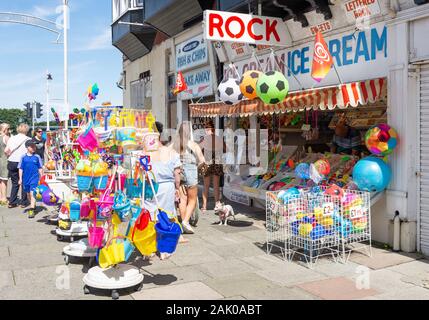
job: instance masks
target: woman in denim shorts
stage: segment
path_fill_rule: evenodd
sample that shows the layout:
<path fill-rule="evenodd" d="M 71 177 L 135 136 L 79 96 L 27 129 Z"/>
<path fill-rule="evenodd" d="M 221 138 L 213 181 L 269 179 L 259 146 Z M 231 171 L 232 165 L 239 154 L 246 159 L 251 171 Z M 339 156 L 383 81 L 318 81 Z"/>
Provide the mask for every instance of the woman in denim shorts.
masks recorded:
<path fill-rule="evenodd" d="M 192 136 L 191 123 L 188 121 L 184 121 L 179 128 L 178 133 L 174 140 L 172 145 L 178 154 L 179 153 L 182 164 L 182 177 L 181 200 L 179 204 L 179 209 L 182 220 L 182 225 L 185 233 L 193 235 L 194 231 L 190 225 L 189 221 L 197 205 L 198 189 L 198 165 L 204 162 L 204 157 L 198 144 L 192 141 Z"/>

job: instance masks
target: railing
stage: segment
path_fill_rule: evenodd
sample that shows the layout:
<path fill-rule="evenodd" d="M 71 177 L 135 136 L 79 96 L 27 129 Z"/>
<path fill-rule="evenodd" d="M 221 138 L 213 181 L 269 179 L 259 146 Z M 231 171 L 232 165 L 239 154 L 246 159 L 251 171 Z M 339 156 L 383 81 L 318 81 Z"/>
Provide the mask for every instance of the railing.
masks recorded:
<path fill-rule="evenodd" d="M 128 11 L 131 10 L 135 10 L 142 9 L 144 6 L 144 0 L 112 0 L 112 22 L 116 21 L 121 17 Z"/>

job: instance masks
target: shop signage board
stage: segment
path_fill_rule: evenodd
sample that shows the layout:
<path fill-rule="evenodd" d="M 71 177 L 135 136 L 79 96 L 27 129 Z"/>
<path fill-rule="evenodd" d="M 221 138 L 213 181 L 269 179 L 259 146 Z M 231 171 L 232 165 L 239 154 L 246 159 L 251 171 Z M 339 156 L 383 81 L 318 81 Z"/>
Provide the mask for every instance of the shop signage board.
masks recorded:
<path fill-rule="evenodd" d="M 380 14 L 381 10 L 379 5 L 378 0 L 349 0 L 343 4 L 346 14 L 347 18 L 350 20 L 354 20 L 367 17 L 370 17 L 377 14 Z"/>
<path fill-rule="evenodd" d="M 212 76 L 210 66 L 207 66 L 202 68 L 185 73 L 184 74 L 185 81 L 187 85 L 188 89 L 180 94 L 180 99 L 185 100 L 203 97 L 213 95 Z"/>
<path fill-rule="evenodd" d="M 332 25 L 330 21 L 326 21 L 322 23 L 316 25 L 310 26 L 310 28 L 312 35 L 317 35 L 315 34 L 319 31 L 322 33 L 328 32 L 332 30 Z"/>
<path fill-rule="evenodd" d="M 207 43 L 204 38 L 203 33 L 188 40 L 183 42 L 176 46 L 176 70 L 181 71 L 188 70 L 208 63 L 208 56 Z"/>
<path fill-rule="evenodd" d="M 286 25 L 282 19 L 278 18 L 251 15 L 249 14 L 241 14 L 229 12 L 207 10 L 204 12 L 205 18 L 205 36 L 207 40 L 247 43 L 276 46 L 284 46 L 291 45 L 291 38 Z"/>
<path fill-rule="evenodd" d="M 370 26 L 368 29 L 356 32 L 350 31 L 337 35 L 324 37 L 341 78 L 344 83 L 377 78 L 387 76 L 388 64 L 388 54 L 387 50 L 388 32 L 384 22 Z M 314 39 L 311 39 L 308 43 L 301 45 L 275 51 L 275 64 L 269 53 L 258 56 L 259 62 L 262 68 L 266 70 L 279 69 L 283 72 L 289 81 L 290 91 L 312 88 L 338 84 L 339 80 L 336 74 L 333 70 L 319 83 L 311 78 L 311 66 L 313 54 Z M 255 70 L 259 68 L 257 62 L 249 55 L 239 61 L 233 61 L 239 72 L 241 74 L 248 70 Z M 225 76 L 229 77 L 232 71 L 225 69 Z M 301 85 L 295 80 L 294 75 L 300 81 Z"/>

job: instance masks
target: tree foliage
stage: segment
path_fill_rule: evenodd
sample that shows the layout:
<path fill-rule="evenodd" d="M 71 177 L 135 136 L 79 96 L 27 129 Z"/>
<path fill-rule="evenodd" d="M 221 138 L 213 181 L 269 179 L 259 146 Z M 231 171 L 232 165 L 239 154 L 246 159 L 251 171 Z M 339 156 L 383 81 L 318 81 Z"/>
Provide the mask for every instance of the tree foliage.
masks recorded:
<path fill-rule="evenodd" d="M 12 109 L 0 108 L 0 123 L 7 123 L 10 125 L 12 132 L 16 133 L 16 129 L 19 124 L 24 123 L 31 124 L 31 119 L 27 118 L 26 110 L 15 108 Z"/>

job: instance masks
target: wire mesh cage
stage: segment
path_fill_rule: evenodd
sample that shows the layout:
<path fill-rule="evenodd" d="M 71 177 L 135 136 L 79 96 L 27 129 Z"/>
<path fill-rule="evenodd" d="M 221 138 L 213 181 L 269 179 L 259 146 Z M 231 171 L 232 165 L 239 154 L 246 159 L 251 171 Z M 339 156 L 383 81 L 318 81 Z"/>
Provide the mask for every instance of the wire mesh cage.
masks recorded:
<path fill-rule="evenodd" d="M 293 260 L 296 255 L 311 267 L 321 256 L 330 256 L 336 261 L 346 262 L 352 251 L 364 248 L 370 250 L 371 239 L 370 206 L 370 193 L 361 191 L 332 189 L 324 187 L 308 189 L 302 189 L 299 193 L 281 192 L 267 192 L 267 243 L 268 253 L 272 253 L 272 247 L 279 248 L 288 260 Z"/>

